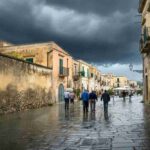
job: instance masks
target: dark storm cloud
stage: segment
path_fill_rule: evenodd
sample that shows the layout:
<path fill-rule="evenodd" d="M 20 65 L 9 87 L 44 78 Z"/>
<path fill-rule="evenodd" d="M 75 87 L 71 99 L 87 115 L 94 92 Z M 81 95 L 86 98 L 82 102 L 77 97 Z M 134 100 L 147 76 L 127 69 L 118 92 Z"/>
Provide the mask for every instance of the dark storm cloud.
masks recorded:
<path fill-rule="evenodd" d="M 137 0 L 79 0 L 51 0 L 42 2 L 38 0 L 32 0 L 28 1 L 24 0 L 6 0 L 0 2 L 0 39 L 2 39 L 17 43 L 40 42 L 48 41 L 52 40 L 57 42 L 61 46 L 72 54 L 76 58 L 84 59 L 90 62 L 97 63 L 123 63 L 121 64 L 132 62 L 136 63 L 140 63 L 140 56 L 138 50 L 138 44 L 140 28 L 139 29 L 139 24 L 135 23 L 137 20 L 136 16 L 137 14 L 137 7 L 138 3 Z"/>
<path fill-rule="evenodd" d="M 121 11 L 119 12 L 125 13 L 131 9 L 135 9 L 137 7 L 137 3 L 136 0 L 46 0 L 47 4 L 52 4 L 57 6 L 60 7 L 68 8 L 76 10 L 79 12 L 84 13 L 88 13 L 90 12 L 103 15 L 106 16 L 111 14 L 116 11 Z"/>

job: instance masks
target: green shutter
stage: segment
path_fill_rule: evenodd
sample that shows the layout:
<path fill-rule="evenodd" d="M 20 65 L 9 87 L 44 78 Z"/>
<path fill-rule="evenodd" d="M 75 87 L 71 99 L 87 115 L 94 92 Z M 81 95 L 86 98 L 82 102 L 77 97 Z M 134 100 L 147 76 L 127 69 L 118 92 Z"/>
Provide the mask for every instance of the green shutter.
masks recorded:
<path fill-rule="evenodd" d="M 63 60 L 61 59 L 59 59 L 59 70 L 60 74 L 63 74 Z"/>
<path fill-rule="evenodd" d="M 33 63 L 33 58 L 26 58 L 26 61 L 32 63 Z"/>

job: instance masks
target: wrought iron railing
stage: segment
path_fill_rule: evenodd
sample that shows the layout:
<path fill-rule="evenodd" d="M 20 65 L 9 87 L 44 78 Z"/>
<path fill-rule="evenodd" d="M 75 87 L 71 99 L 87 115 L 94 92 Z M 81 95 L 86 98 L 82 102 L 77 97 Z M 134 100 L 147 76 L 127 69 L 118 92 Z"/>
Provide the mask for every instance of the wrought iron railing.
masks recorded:
<path fill-rule="evenodd" d="M 62 76 L 68 76 L 69 74 L 69 68 L 64 67 L 60 67 L 59 71 L 59 75 Z"/>

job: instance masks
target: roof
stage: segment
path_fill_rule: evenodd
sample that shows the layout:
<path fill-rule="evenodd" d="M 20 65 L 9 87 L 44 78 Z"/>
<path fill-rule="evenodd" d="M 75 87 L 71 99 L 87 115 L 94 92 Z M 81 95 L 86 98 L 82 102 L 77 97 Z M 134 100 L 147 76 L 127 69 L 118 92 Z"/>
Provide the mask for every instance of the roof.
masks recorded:
<path fill-rule="evenodd" d="M 11 48 L 25 47 L 30 47 L 33 46 L 31 47 L 36 46 L 45 46 L 56 45 L 54 46 L 58 47 L 58 49 L 56 48 L 55 50 L 62 52 L 70 56 L 70 55 L 67 51 L 62 48 L 57 44 L 53 41 L 48 41 L 50 42 L 36 43 L 30 43 L 26 44 L 28 43 L 25 44 L 21 44 L 9 45 L 1 48 L 4 50 L 8 48 L 8 49 Z M 61 50 L 62 51 L 59 50 L 60 48 Z M 9 43 L 8 41 L 7 43 Z"/>

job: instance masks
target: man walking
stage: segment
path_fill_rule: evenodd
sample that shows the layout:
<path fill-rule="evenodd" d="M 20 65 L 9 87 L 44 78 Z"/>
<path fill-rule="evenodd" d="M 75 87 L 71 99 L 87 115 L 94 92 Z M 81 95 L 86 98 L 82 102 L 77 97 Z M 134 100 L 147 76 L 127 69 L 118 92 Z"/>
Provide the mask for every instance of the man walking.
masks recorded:
<path fill-rule="evenodd" d="M 90 108 L 91 112 L 95 112 L 95 109 L 97 97 L 96 93 L 93 91 L 89 94 L 90 106 Z"/>
<path fill-rule="evenodd" d="M 73 91 L 72 91 L 69 96 L 70 98 L 70 102 L 74 104 L 75 95 Z"/>
<path fill-rule="evenodd" d="M 65 91 L 64 94 L 65 106 L 65 110 L 69 110 L 69 99 L 70 93 L 67 91 Z"/>
<path fill-rule="evenodd" d="M 110 100 L 110 96 L 106 90 L 105 91 L 102 95 L 101 97 L 101 101 L 103 101 L 104 107 L 104 112 L 107 113 L 108 111 L 108 103 Z"/>
<path fill-rule="evenodd" d="M 81 96 L 81 98 L 83 102 L 83 112 L 86 113 L 88 112 L 89 102 L 89 94 L 87 90 L 84 90 L 84 91 Z"/>
<path fill-rule="evenodd" d="M 124 90 L 122 93 L 123 101 L 125 101 L 126 97 L 126 92 Z"/>

